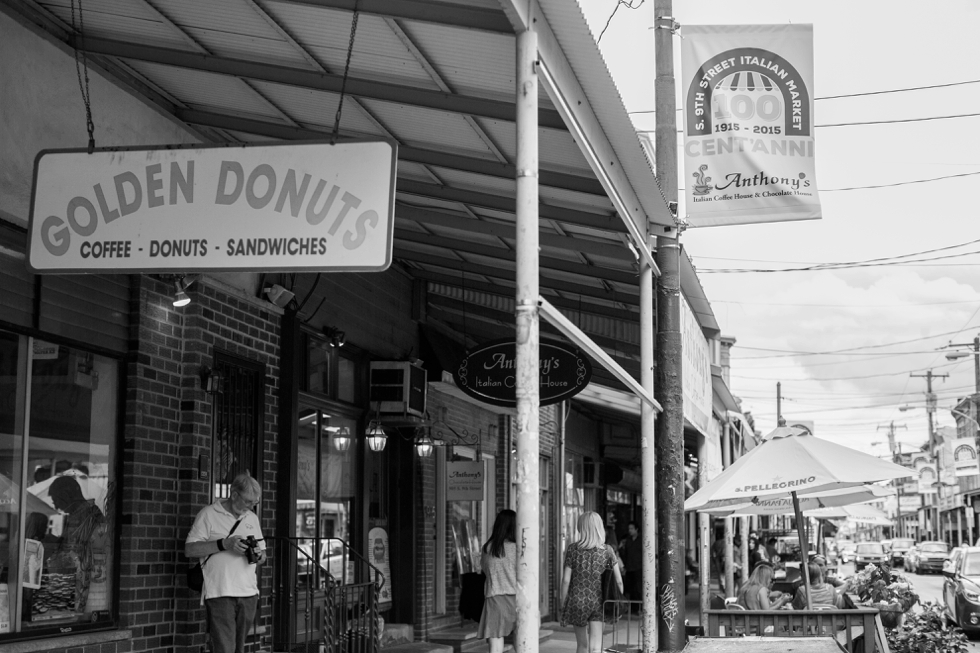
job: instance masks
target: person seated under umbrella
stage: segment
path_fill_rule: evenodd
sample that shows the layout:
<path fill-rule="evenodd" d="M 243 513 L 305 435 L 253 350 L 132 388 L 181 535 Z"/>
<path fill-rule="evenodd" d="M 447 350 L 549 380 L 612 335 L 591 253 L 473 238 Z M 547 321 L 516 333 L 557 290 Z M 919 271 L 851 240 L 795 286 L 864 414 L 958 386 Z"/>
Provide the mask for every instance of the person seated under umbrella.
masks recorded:
<path fill-rule="evenodd" d="M 820 566 L 823 572 L 825 582 L 837 588 L 845 584 L 845 581 L 838 578 L 828 570 L 826 558 L 820 554 L 811 552 L 810 557 L 810 561 Z"/>
<path fill-rule="evenodd" d="M 811 608 L 823 607 L 842 608 L 841 596 L 833 585 L 825 582 L 823 568 L 811 560 L 808 564 L 808 570 L 810 582 L 810 588 Z M 792 602 L 793 608 L 800 610 L 808 608 L 807 601 L 806 588 L 801 585 L 797 590 Z"/>

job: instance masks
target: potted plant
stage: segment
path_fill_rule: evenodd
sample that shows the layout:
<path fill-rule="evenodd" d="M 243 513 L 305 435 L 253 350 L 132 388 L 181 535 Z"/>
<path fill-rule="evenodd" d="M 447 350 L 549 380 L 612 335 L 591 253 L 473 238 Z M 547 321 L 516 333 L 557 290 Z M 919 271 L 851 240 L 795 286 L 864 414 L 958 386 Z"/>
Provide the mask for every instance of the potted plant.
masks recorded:
<path fill-rule="evenodd" d="M 862 605 L 879 609 L 882 624 L 887 628 L 895 628 L 902 624 L 904 615 L 918 602 L 919 597 L 913 590 L 910 582 L 903 576 L 894 572 L 888 564 L 878 566 L 870 564 L 849 580 L 845 586 L 845 591 L 857 595 Z"/>
<path fill-rule="evenodd" d="M 922 604 L 921 611 L 910 613 L 901 626 L 886 632 L 890 653 L 966 653 L 968 649 L 968 639 L 960 628 L 945 626 L 942 607 L 936 602 L 929 601 Z"/>

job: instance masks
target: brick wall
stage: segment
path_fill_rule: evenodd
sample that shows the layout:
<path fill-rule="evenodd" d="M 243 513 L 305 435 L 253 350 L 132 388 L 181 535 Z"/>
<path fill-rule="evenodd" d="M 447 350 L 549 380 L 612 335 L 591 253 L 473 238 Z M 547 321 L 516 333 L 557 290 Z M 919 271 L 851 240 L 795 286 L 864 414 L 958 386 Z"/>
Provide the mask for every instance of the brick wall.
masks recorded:
<path fill-rule="evenodd" d="M 123 455 L 123 494 L 119 598 L 121 625 L 132 630 L 132 651 L 199 652 L 205 640 L 203 618 L 198 596 L 184 587 L 187 560 L 183 554 L 183 542 L 197 512 L 208 502 L 210 482 L 197 479 L 199 454 L 211 451 L 211 399 L 202 389 L 198 373 L 202 365 L 212 365 L 215 347 L 265 365 L 263 484 L 262 513 L 264 530 L 272 532 L 276 482 L 276 455 L 275 440 L 279 377 L 279 316 L 268 306 L 230 290 L 200 282 L 190 288 L 192 303 L 179 309 L 172 306 L 171 286 L 144 276 L 134 286 L 132 329 L 133 354 L 129 361 Z M 257 623 L 269 627 L 271 609 L 269 593 L 264 590 Z M 263 568 L 263 588 L 270 587 L 271 568 Z"/>

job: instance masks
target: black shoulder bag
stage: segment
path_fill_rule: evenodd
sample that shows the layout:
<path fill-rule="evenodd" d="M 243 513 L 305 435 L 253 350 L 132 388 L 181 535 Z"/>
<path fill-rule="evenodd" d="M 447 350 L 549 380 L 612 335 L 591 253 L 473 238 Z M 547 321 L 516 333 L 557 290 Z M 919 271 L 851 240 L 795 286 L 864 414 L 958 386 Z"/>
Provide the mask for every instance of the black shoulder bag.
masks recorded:
<path fill-rule="evenodd" d="M 203 565 L 210 559 L 211 555 L 201 561 L 187 568 L 187 584 L 188 588 L 196 592 L 202 592 L 204 583 Z M 243 519 L 238 519 L 226 537 L 233 534 Z"/>

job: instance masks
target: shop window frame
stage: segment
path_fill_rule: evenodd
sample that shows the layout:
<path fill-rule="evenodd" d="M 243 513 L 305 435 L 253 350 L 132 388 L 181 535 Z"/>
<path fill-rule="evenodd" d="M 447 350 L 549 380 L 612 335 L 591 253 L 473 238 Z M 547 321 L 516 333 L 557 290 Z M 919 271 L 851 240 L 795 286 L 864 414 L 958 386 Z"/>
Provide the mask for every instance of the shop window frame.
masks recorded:
<path fill-rule="evenodd" d="M 127 355 L 117 351 L 44 332 L 35 328 L 26 328 L 0 319 L 0 329 L 16 336 L 27 338 L 27 352 L 33 351 L 34 340 L 39 340 L 103 357 L 114 363 L 117 382 L 116 397 L 115 436 L 112 445 L 114 458 L 112 468 L 114 488 L 106 504 L 106 510 L 112 509 L 114 513 L 113 528 L 110 538 L 114 553 L 111 569 L 107 570 L 109 576 L 107 582 L 111 583 L 111 599 L 108 607 L 109 619 L 97 622 L 54 623 L 47 627 L 41 627 L 13 632 L 15 618 L 18 629 L 21 625 L 21 615 L 15 615 L 11 621 L 11 632 L 0 634 L 0 647 L 17 642 L 34 642 L 58 636 L 116 631 L 120 630 L 120 596 L 122 575 L 121 568 L 122 549 L 123 499 L 127 489 L 124 482 L 125 420 L 128 382 Z M 30 419 L 28 414 L 24 428 L 21 462 L 24 463 L 24 450 L 29 451 Z M 33 369 L 28 359 L 26 381 L 29 387 L 33 382 Z M 31 394 L 30 390 L 24 395 L 25 411 L 30 412 Z M 10 607 L 22 605 L 10 591 L 8 598 Z"/>

